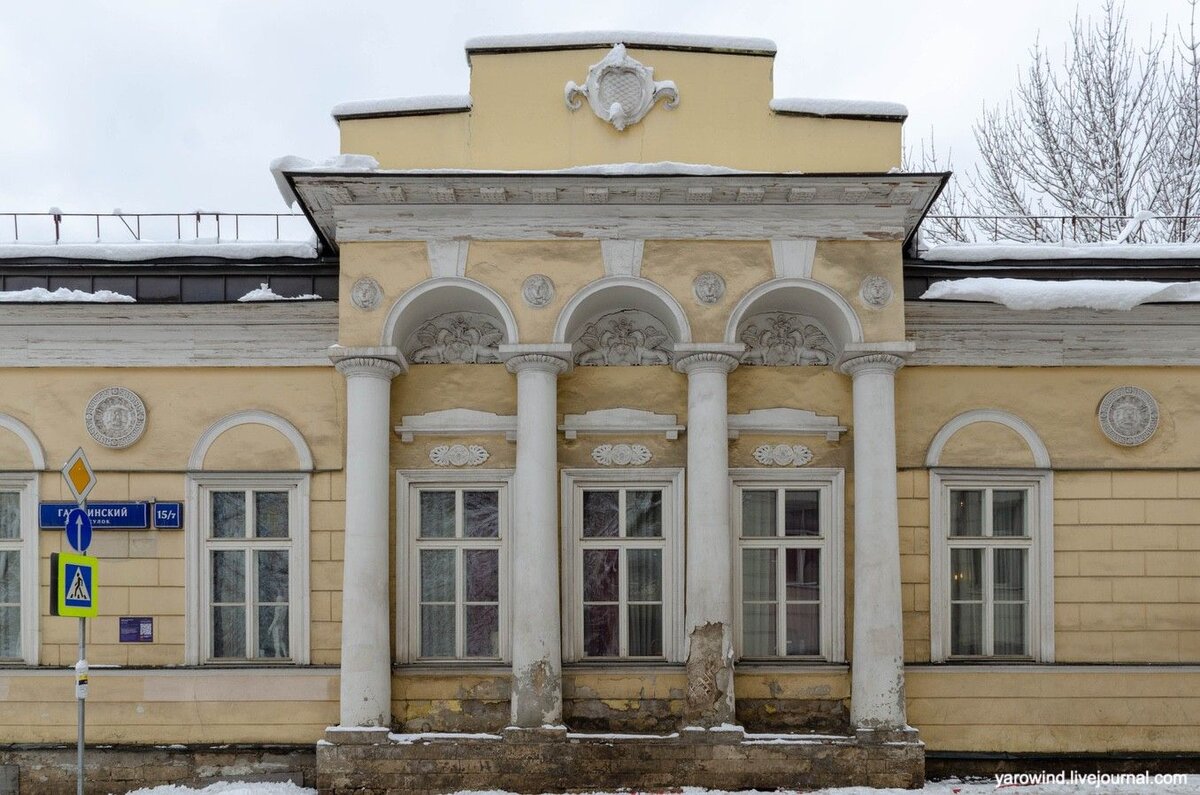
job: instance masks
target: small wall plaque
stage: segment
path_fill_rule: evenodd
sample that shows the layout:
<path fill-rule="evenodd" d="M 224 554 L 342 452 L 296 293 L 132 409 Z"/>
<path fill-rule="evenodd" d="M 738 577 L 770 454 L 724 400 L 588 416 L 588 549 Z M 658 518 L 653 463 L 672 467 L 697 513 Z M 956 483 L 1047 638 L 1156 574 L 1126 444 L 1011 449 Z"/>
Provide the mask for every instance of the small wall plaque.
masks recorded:
<path fill-rule="evenodd" d="M 143 616 L 120 616 L 119 621 L 119 643 L 152 643 L 154 639 L 153 617 Z"/>

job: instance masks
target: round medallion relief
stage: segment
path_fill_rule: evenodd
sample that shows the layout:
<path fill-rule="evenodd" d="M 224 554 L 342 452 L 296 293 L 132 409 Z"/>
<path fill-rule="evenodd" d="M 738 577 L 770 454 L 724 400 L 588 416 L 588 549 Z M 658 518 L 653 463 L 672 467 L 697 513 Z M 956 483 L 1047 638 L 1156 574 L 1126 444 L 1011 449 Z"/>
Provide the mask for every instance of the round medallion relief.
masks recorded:
<path fill-rule="evenodd" d="M 893 297 L 893 289 L 889 280 L 882 276 L 876 275 L 870 275 L 863 280 L 860 286 L 860 296 L 863 302 L 869 306 L 877 309 L 882 308 L 889 304 Z"/>
<path fill-rule="evenodd" d="M 146 423 L 146 410 L 143 402 L 134 392 L 122 387 L 110 387 L 97 392 L 90 400 L 85 410 L 85 425 L 93 439 L 104 446 L 112 448 L 125 448 L 135 443 L 144 432 Z"/>
<path fill-rule="evenodd" d="M 1158 404 L 1150 393 L 1143 389 L 1132 386 L 1122 386 L 1108 392 L 1101 401 L 1098 412 L 1098 417 L 1102 432 L 1110 440 L 1117 444 L 1125 446 L 1136 446 L 1145 442 L 1156 432 L 1159 421 L 1159 411 Z"/>
<path fill-rule="evenodd" d="M 526 303 L 532 307 L 539 308 L 546 306 L 552 301 L 555 293 L 555 287 L 550 278 L 541 274 L 535 274 L 528 277 L 522 284 L 522 295 Z"/>
<path fill-rule="evenodd" d="M 364 277 L 357 280 L 351 287 L 351 301 L 354 306 L 365 311 L 370 311 L 375 309 L 380 305 L 383 295 L 382 289 L 378 282 L 368 277 Z"/>
<path fill-rule="evenodd" d="M 700 303 L 710 305 L 717 303 L 724 295 L 726 287 L 724 279 L 718 274 L 710 271 L 698 275 L 693 282 L 693 288 L 695 296 Z"/>

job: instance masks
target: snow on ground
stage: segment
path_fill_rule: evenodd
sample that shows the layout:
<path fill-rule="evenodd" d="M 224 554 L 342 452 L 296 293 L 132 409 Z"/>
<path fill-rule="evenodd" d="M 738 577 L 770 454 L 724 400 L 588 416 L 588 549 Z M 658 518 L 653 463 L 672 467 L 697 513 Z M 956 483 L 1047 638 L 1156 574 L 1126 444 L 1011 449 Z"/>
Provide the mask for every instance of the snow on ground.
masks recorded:
<path fill-rule="evenodd" d="M 1166 795 L 1200 795 L 1200 773 L 1187 776 L 1165 776 L 1156 778 L 1147 774 L 1136 774 L 1119 780 L 1116 773 L 1107 777 L 1045 783 L 1034 783 L 1014 777 L 1006 780 L 988 779 L 953 779 L 940 782 L 928 782 L 922 790 L 892 789 L 877 789 L 865 787 L 832 788 L 810 791 L 807 795 L 931 795 L 988 795 L 999 792 L 1009 795 Z M 136 790 L 128 795 L 315 795 L 315 790 L 302 788 L 289 784 L 253 784 L 219 783 L 200 790 L 170 785 Z M 687 787 L 680 790 L 655 790 L 641 794 L 648 795 L 652 792 L 677 792 L 686 795 L 756 795 L 757 790 L 733 792 Z M 456 795 L 512 795 L 504 790 L 464 791 Z M 589 795 L 629 795 L 629 793 L 596 792 Z M 799 795 L 799 793 L 781 791 L 775 795 Z"/>
<path fill-rule="evenodd" d="M 998 303 L 1015 310 L 1047 310 L 1069 308 L 1088 308 L 1098 310 L 1128 310 L 1143 303 L 1160 302 L 1200 302 L 1200 282 L 1165 282 L 1085 279 L 1077 280 L 1045 281 L 1009 278 L 972 277 L 963 279 L 935 282 L 920 298 L 924 300 L 954 300 Z"/>
<path fill-rule="evenodd" d="M 59 288 L 53 291 L 38 287 L 23 290 L 5 291 L 0 291 L 0 302 L 7 303 L 53 303 L 80 302 L 93 303 L 136 302 L 133 297 L 121 293 L 105 290 L 101 290 L 93 293 L 65 288 Z"/>

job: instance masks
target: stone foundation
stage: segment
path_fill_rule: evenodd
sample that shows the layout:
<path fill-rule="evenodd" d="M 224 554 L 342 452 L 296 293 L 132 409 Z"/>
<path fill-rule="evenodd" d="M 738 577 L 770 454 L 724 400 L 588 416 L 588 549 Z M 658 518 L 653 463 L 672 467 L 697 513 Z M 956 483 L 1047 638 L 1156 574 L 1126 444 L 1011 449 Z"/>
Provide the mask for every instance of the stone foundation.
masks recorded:
<path fill-rule="evenodd" d="M 217 781 L 292 782 L 304 786 L 315 786 L 315 754 L 312 746 L 178 746 L 159 746 L 87 747 L 85 751 L 85 792 L 89 795 L 120 794 L 138 788 L 166 784 L 202 787 Z M 0 795 L 59 795 L 76 790 L 76 750 L 74 746 L 0 745 Z"/>
<path fill-rule="evenodd" d="M 665 788 L 696 786 L 730 790 L 791 788 L 802 789 L 836 786 L 921 787 L 924 781 L 924 747 L 913 732 L 895 736 L 866 738 L 811 735 L 747 735 L 741 730 L 687 730 L 670 736 L 569 734 L 565 729 L 522 730 L 509 728 L 498 734 L 389 735 L 386 730 L 329 730 L 317 749 L 317 786 L 322 795 L 382 795 L 389 793 L 436 795 L 467 789 L 501 789 L 520 793 Z"/>

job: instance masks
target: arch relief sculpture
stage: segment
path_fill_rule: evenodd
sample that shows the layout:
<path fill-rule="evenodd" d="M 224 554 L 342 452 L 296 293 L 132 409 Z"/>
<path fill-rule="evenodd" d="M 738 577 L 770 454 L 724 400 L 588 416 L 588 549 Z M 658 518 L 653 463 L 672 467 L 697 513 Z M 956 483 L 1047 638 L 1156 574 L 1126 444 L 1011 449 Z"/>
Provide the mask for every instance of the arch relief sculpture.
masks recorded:
<path fill-rule="evenodd" d="M 670 363 L 673 340 L 666 326 L 648 313 L 638 310 L 621 310 L 603 316 L 585 327 L 575 343 L 575 363 L 582 366 L 621 365 L 662 365 Z"/>
<path fill-rule="evenodd" d="M 437 316 L 418 327 L 405 343 L 404 351 L 409 361 L 415 364 L 460 364 L 491 363 L 500 362 L 498 347 L 504 337 L 503 324 L 496 318 L 485 314 L 472 312 L 453 312 Z"/>
<path fill-rule="evenodd" d="M 833 343 L 823 329 L 811 318 L 798 314 L 783 312 L 768 312 L 754 315 L 746 319 L 738 337 L 747 346 L 740 362 L 749 365 L 786 366 L 830 365 L 837 357 Z"/>

